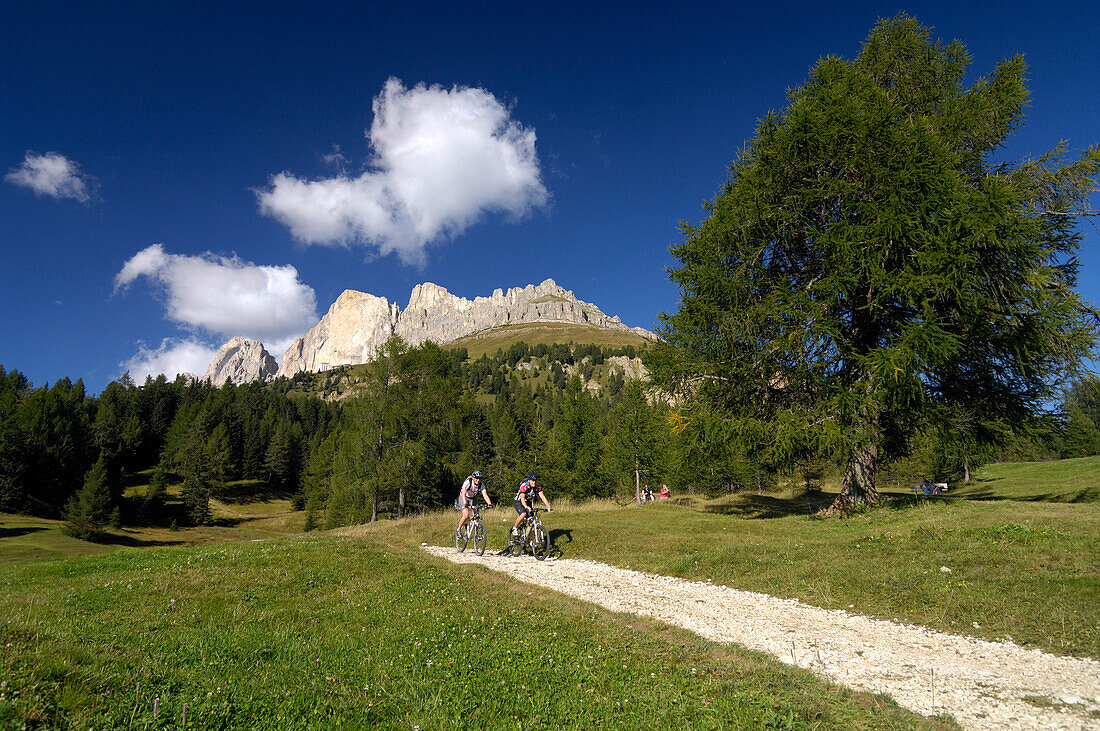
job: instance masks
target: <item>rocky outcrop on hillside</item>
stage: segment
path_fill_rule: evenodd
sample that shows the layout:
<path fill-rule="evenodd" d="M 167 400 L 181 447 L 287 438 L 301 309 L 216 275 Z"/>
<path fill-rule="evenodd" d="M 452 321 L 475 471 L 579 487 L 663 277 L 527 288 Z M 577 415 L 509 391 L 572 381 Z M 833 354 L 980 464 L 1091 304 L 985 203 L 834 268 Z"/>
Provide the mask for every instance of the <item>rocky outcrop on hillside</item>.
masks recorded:
<path fill-rule="evenodd" d="M 622 377 L 626 380 L 648 380 L 649 374 L 641 358 L 636 357 L 632 358 L 627 356 L 612 356 L 605 361 L 612 369 L 617 370 Z"/>
<path fill-rule="evenodd" d="M 260 357 L 253 351 L 241 352 L 243 344 L 260 345 L 235 337 L 222 348 L 207 370 L 207 379 L 220 384 L 227 376 L 236 383 L 252 380 L 268 380 L 276 376 L 291 376 L 302 371 L 323 371 L 336 366 L 369 362 L 387 339 L 395 333 L 413 346 L 429 340 L 442 344 L 507 325 L 541 322 L 558 322 L 584 324 L 607 329 L 630 331 L 650 340 L 656 336 L 642 328 L 626 326 L 617 316 L 608 316 L 593 304 L 578 300 L 572 291 L 562 288 L 551 278 L 538 285 L 494 291 L 492 295 L 471 300 L 453 295 L 441 286 L 428 282 L 415 286 L 405 310 L 385 298 L 353 290 L 344 291 L 317 324 L 285 351 L 275 373 L 266 362 L 249 360 Z"/>
<path fill-rule="evenodd" d="M 240 337 L 234 337 L 221 347 L 206 370 L 203 379 L 217 386 L 223 385 L 227 379 L 236 384 L 257 381 L 265 381 L 273 379 L 278 369 L 278 364 L 260 342 L 246 340 Z"/>

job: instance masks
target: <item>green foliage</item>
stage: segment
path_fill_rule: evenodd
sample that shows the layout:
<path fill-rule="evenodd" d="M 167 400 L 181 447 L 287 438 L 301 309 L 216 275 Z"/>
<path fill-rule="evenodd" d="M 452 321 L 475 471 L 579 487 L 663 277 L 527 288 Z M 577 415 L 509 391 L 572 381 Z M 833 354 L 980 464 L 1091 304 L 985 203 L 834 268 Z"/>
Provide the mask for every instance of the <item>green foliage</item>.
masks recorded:
<path fill-rule="evenodd" d="M 454 471 L 446 466 L 461 452 L 463 415 L 470 408 L 461 404 L 462 383 L 455 360 L 430 341 L 411 349 L 396 335 L 385 343 L 377 359 L 368 365 L 361 386 L 361 397 L 346 405 L 340 437 L 334 443 L 333 469 L 326 504 L 326 524 L 335 525 L 376 519 L 380 510 L 390 510 L 400 518 L 408 509 L 419 510 L 445 504 L 456 490 Z"/>
<path fill-rule="evenodd" d="M 152 473 L 149 485 L 137 515 L 138 522 L 158 521 L 163 515 L 168 496 L 168 487 L 170 474 L 162 463 L 158 463 Z"/>
<path fill-rule="evenodd" d="M 1056 441 L 1058 455 L 1063 458 L 1090 456 L 1100 453 L 1100 377 L 1094 374 L 1088 374 L 1071 385 L 1063 397 L 1064 426 Z"/>
<path fill-rule="evenodd" d="M 65 377 L 50 387 L 35 388 L 18 370 L 7 371 L 0 365 L 0 511 L 21 512 L 56 517 L 73 494 L 81 487 L 84 475 L 96 459 L 96 450 L 92 441 L 91 424 L 94 409 L 87 398 L 81 380 L 73 383 Z"/>
<path fill-rule="evenodd" d="M 873 501 L 877 459 L 906 454 L 914 436 L 927 427 L 955 433 L 951 425 L 966 422 L 966 436 L 952 447 L 955 461 L 980 460 L 978 446 L 999 443 L 1011 427 L 1039 415 L 1061 381 L 1076 370 L 1095 343 L 1097 314 L 1075 291 L 1079 239 L 1072 215 L 1095 185 L 1100 150 L 1089 148 L 1079 162 L 1064 163 L 1064 148 L 1022 165 L 998 164 L 992 157 L 1011 131 L 1020 126 L 1027 97 L 1023 59 L 1011 57 L 967 90 L 962 83 L 970 58 L 961 43 L 940 44 L 914 19 L 900 15 L 875 27 L 855 60 L 823 57 L 804 84 L 791 90 L 787 108 L 762 120 L 698 227 L 683 223 L 684 241 L 671 249 L 679 263 L 670 275 L 684 292 L 678 313 L 662 316 L 667 343 L 647 357 L 658 384 L 687 398 L 696 398 L 741 420 L 768 425 L 738 429 L 770 433 L 767 462 L 798 461 L 809 455 L 836 456 L 847 463 L 842 502 Z"/>
<path fill-rule="evenodd" d="M 665 452 L 662 442 L 665 432 L 663 428 L 662 409 L 653 408 L 648 401 L 644 385 L 638 381 L 634 380 L 627 383 L 609 414 L 605 456 L 605 471 L 622 491 L 638 491 L 642 483 L 651 481 L 662 471 L 660 461 Z"/>
<path fill-rule="evenodd" d="M 774 485 L 774 472 L 753 457 L 748 446 L 756 443 L 756 436 L 736 431 L 737 423 L 726 419 L 723 415 L 701 404 L 687 413 L 675 413 L 668 416 L 672 445 L 669 481 L 675 489 L 712 497 L 745 490 L 766 491 Z"/>
<path fill-rule="evenodd" d="M 106 460 L 100 457 L 86 475 L 82 488 L 66 503 L 65 514 L 65 530 L 69 535 L 84 540 L 96 540 L 100 535 L 102 530 L 112 519 L 112 514 L 117 508 L 112 493 Z"/>

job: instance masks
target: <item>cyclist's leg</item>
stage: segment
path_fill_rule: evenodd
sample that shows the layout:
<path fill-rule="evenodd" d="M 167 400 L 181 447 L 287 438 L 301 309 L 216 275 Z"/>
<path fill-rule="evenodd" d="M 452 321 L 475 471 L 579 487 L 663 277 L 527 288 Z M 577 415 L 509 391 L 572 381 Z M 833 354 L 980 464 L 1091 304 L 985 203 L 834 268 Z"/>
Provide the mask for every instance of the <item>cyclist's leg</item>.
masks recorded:
<path fill-rule="evenodd" d="M 519 530 L 520 525 L 527 515 L 528 512 L 520 500 L 516 499 L 514 502 L 514 508 L 518 514 L 513 526 L 513 533 Z"/>
<path fill-rule="evenodd" d="M 458 525 L 457 530 L 461 530 L 467 521 L 470 515 L 470 507 L 463 507 L 462 513 L 460 521 Z"/>

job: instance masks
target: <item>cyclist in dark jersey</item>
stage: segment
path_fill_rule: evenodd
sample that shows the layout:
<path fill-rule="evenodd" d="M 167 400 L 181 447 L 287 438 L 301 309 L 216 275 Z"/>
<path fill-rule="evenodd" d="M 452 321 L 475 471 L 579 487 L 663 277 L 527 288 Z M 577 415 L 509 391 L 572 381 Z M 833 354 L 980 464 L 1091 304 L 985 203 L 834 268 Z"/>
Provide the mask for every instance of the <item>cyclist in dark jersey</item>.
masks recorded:
<path fill-rule="evenodd" d="M 534 496 L 537 495 L 545 505 L 548 511 L 552 511 L 551 506 L 538 483 L 538 474 L 531 473 L 520 483 L 514 501 L 514 506 L 518 514 L 510 534 L 515 539 L 518 535 L 519 526 L 527 516 L 532 514 L 532 505 Z"/>

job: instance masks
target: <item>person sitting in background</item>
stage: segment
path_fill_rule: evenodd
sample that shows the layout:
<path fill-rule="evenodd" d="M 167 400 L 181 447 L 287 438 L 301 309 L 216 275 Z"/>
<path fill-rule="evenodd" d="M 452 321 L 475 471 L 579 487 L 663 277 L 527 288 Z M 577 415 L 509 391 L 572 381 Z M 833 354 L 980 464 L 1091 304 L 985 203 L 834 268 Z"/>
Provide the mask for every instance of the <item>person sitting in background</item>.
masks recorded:
<path fill-rule="evenodd" d="M 650 487 L 646 484 L 643 488 L 642 495 L 642 499 L 645 501 L 652 501 L 654 498 L 653 493 Z"/>
<path fill-rule="evenodd" d="M 662 484 L 659 494 L 659 499 L 664 500 L 668 500 L 670 497 L 670 491 L 666 484 Z"/>

